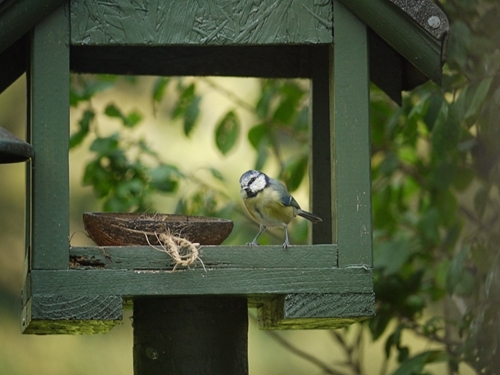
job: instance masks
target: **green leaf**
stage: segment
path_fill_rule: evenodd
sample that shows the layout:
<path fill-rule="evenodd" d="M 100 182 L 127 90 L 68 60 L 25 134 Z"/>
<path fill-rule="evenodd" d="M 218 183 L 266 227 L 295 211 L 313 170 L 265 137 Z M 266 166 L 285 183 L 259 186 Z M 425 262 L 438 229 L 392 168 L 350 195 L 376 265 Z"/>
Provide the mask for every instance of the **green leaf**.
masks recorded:
<path fill-rule="evenodd" d="M 183 115 L 188 107 L 190 106 L 195 97 L 195 90 L 196 88 L 194 82 L 187 87 L 180 86 L 181 93 L 172 114 L 172 118 L 175 119 Z"/>
<path fill-rule="evenodd" d="M 429 103 L 427 111 L 424 116 L 423 119 L 429 131 L 432 131 L 440 111 L 441 111 L 444 98 L 440 93 L 435 95 L 431 95 L 429 99 Z"/>
<path fill-rule="evenodd" d="M 240 123 L 239 119 L 237 115 L 234 111 L 229 111 L 216 126 L 215 137 L 216 146 L 223 155 L 225 155 L 233 148 L 237 141 L 239 136 L 240 130 Z"/>
<path fill-rule="evenodd" d="M 469 167 L 465 166 L 458 166 L 452 182 L 454 188 L 460 192 L 465 191 L 470 185 L 474 179 L 475 175 L 474 170 Z"/>
<path fill-rule="evenodd" d="M 118 118 L 123 119 L 124 117 L 123 113 L 121 111 L 115 104 L 111 103 L 106 106 L 105 111 L 104 113 L 109 117 Z"/>
<path fill-rule="evenodd" d="M 152 169 L 151 169 L 149 173 L 151 180 L 151 185 L 154 189 L 159 190 L 165 192 L 173 192 L 177 190 L 179 182 L 178 181 L 179 173 L 177 168 L 173 166 L 164 164 Z"/>
<path fill-rule="evenodd" d="M 95 113 L 92 109 L 87 109 L 83 114 L 81 118 L 78 123 L 80 128 L 79 131 L 71 135 L 69 145 L 70 149 L 73 148 L 82 143 L 82 142 L 88 134 L 90 129 L 90 124 L 95 117 Z"/>
<path fill-rule="evenodd" d="M 257 156 L 254 167 L 255 170 L 262 170 L 264 166 L 268 159 L 269 155 L 267 144 L 267 142 L 261 142 L 258 147 L 257 154 Z"/>
<path fill-rule="evenodd" d="M 422 234 L 422 238 L 425 242 L 429 242 L 432 244 L 438 243 L 440 241 L 439 226 L 439 211 L 435 208 L 431 208 L 425 212 L 421 217 L 417 225 L 419 229 Z"/>
<path fill-rule="evenodd" d="M 267 126 L 264 122 L 260 124 L 256 125 L 251 128 L 248 133 L 248 139 L 250 143 L 255 150 L 258 150 L 261 143 L 264 138 L 267 134 Z"/>
<path fill-rule="evenodd" d="M 183 125 L 184 134 L 189 137 L 196 124 L 196 121 L 200 113 L 199 104 L 201 100 L 201 97 L 197 96 L 192 99 L 192 100 L 186 108 L 184 114 L 184 120 Z"/>
<path fill-rule="evenodd" d="M 395 274 L 399 272 L 402 267 L 410 258 L 412 254 L 410 250 L 410 244 L 408 238 L 399 238 L 391 241 L 377 242 L 374 251 L 374 262 L 377 268 L 382 268 L 385 275 Z"/>
<path fill-rule="evenodd" d="M 123 122 L 126 127 L 135 127 L 141 120 L 142 122 L 142 116 L 139 112 L 135 111 L 129 113 L 125 119 L 125 121 Z"/>
<path fill-rule="evenodd" d="M 304 155 L 301 155 L 297 158 L 292 159 L 290 163 L 285 166 L 284 175 L 285 182 L 289 192 L 295 191 L 300 185 L 304 177 L 307 170 L 308 164 L 308 154 Z"/>
<path fill-rule="evenodd" d="M 90 150 L 99 154 L 104 155 L 108 155 L 118 148 L 119 142 L 119 133 L 115 133 L 108 137 L 99 137 L 94 140 L 90 147 Z"/>
<path fill-rule="evenodd" d="M 153 97 L 153 104 L 161 102 L 164 96 L 166 88 L 171 80 L 167 77 L 158 77 L 154 83 L 153 92 L 152 99 Z"/>
<path fill-rule="evenodd" d="M 472 87 L 472 91 L 470 88 L 467 92 L 473 92 L 473 95 L 469 105 L 468 106 L 467 111 L 464 118 L 467 118 L 475 115 L 482 106 L 490 88 L 493 78 L 494 77 L 488 77 Z"/>
<path fill-rule="evenodd" d="M 108 117 L 117 118 L 121 120 L 123 125 L 130 128 L 135 126 L 142 120 L 142 116 L 138 111 L 133 111 L 126 116 L 123 113 L 115 104 L 111 103 L 105 109 L 105 113 Z"/>
<path fill-rule="evenodd" d="M 278 106 L 274 112 L 272 117 L 274 121 L 280 122 L 284 124 L 290 124 L 293 118 L 296 116 L 298 104 L 300 100 L 304 93 L 297 84 L 292 81 L 284 84 L 281 89 L 282 97 L 280 102 Z"/>
<path fill-rule="evenodd" d="M 448 357 L 445 352 L 437 350 L 430 350 L 419 354 L 404 361 L 398 369 L 394 371 L 392 375 L 421 375 L 426 364 L 447 361 Z"/>

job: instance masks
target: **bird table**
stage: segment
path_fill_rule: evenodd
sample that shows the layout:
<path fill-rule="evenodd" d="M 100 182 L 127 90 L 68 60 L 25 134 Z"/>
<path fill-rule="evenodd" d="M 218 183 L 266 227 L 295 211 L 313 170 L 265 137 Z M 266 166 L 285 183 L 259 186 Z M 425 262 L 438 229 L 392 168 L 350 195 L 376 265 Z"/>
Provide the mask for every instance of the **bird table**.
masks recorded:
<path fill-rule="evenodd" d="M 70 334 L 106 332 L 121 320 L 124 307 L 134 306 L 134 370 L 136 374 L 170 373 L 247 374 L 247 307 L 256 307 L 261 329 L 328 329 L 340 327 L 374 316 L 375 298 L 373 288 L 370 166 L 369 91 L 370 79 L 398 103 L 402 92 L 430 79 L 439 82 L 449 27 L 445 15 L 428 0 L 416 0 L 414 6 L 398 0 L 195 1 L 64 0 L 16 0 L 1 4 L 0 21 L 5 26 L 0 33 L 0 67 L 7 68 L 0 84 L 2 90 L 26 70 L 28 78 L 28 141 L 35 154 L 27 164 L 26 271 L 23 293 L 22 331 L 34 334 Z M 311 210 L 324 220 L 311 229 L 311 244 L 302 246 L 202 246 L 203 267 L 174 270 L 163 254 L 148 246 L 72 247 L 69 242 L 69 73 L 269 77 L 275 78 L 302 77 L 311 80 L 310 159 Z"/>

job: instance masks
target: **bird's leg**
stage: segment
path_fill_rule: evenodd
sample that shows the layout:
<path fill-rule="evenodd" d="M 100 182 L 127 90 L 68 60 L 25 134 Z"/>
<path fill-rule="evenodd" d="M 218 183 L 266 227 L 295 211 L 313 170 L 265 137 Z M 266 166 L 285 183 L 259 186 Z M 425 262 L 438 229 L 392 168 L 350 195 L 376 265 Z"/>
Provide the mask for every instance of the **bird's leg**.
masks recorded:
<path fill-rule="evenodd" d="M 285 242 L 283 244 L 283 248 L 285 249 L 289 247 L 290 246 L 289 237 L 288 239 L 288 234 L 287 225 L 285 225 Z"/>
<path fill-rule="evenodd" d="M 252 246 L 259 246 L 259 243 L 257 241 L 258 237 L 267 229 L 264 225 L 260 225 L 260 227 L 259 231 L 256 236 L 251 243 L 247 243 L 247 245 Z"/>

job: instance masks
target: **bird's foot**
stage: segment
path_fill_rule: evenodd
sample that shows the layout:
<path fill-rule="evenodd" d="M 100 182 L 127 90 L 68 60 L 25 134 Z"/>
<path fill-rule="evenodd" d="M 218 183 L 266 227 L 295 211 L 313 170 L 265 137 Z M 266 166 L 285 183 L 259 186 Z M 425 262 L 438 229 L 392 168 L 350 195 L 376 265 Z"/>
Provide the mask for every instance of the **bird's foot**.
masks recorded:
<path fill-rule="evenodd" d="M 288 249 L 286 248 L 290 247 L 291 244 L 290 243 L 287 239 L 283 244 L 283 246 L 282 244 L 283 249 Z"/>
<path fill-rule="evenodd" d="M 260 244 L 256 241 L 254 239 L 254 241 L 246 243 L 247 246 L 260 246 Z"/>

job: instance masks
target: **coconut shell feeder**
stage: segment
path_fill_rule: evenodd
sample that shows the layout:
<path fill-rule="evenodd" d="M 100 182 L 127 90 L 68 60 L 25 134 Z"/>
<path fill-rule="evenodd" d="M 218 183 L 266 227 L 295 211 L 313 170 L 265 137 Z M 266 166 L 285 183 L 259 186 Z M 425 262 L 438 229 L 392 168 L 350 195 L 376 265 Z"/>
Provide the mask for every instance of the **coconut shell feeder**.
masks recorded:
<path fill-rule="evenodd" d="M 220 245 L 231 233 L 233 226 L 233 222 L 227 219 L 208 217 L 169 214 L 103 213 L 94 212 L 83 214 L 84 227 L 91 239 L 99 246 L 136 246 L 159 245 L 158 236 L 163 233 L 168 233 L 177 237 L 181 237 L 191 242 L 203 245 Z"/>

